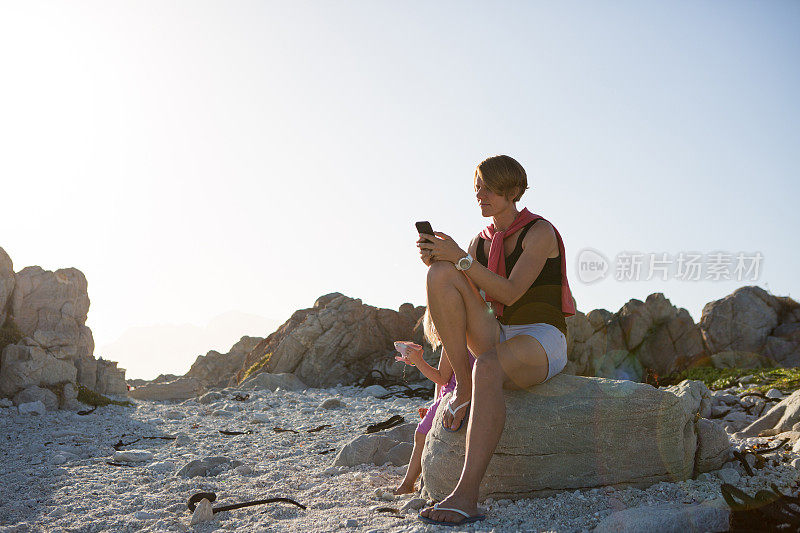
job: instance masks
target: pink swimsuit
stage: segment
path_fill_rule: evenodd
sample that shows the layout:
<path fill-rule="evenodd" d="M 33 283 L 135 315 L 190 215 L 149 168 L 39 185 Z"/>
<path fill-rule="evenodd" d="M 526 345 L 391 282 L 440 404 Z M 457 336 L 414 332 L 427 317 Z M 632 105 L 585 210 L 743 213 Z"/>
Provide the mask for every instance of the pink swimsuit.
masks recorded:
<path fill-rule="evenodd" d="M 426 435 L 430 430 L 440 402 L 442 397 L 455 389 L 456 383 L 455 373 L 453 374 L 447 384 L 440 389 L 440 393 L 438 396 L 430 406 L 425 416 L 418 425 L 416 431 L 422 434 Z M 470 370 L 474 366 L 475 358 L 469 350 L 468 355 Z"/>

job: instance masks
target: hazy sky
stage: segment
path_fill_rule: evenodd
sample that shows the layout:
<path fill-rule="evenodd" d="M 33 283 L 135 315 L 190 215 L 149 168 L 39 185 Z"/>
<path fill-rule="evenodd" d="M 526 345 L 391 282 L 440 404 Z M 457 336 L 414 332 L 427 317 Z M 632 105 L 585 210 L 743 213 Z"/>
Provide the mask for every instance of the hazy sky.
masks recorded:
<path fill-rule="evenodd" d="M 614 311 L 628 300 L 660 291 L 699 320 L 703 304 L 752 283 L 778 294 L 798 297 L 798 170 L 800 166 L 800 5 L 797 1 L 586 2 L 191 1 L 103 2 L 0 2 L 0 242 L 18 269 L 35 264 L 48 269 L 75 266 L 87 275 L 91 305 L 89 320 L 100 355 L 120 361 L 130 377 L 152 377 L 161 372 L 186 372 L 197 353 L 109 353 L 109 347 L 154 325 L 205 325 L 227 312 L 257 315 L 276 325 L 321 295 L 335 290 L 380 307 L 396 308 L 405 301 L 423 305 L 425 268 L 416 256 L 414 220 L 426 220 L 465 245 L 489 221 L 481 218 L 472 189 L 473 168 L 490 154 L 509 154 L 526 167 L 531 187 L 519 204 L 551 220 L 564 238 L 573 291 L 582 312 L 601 307 Z M 613 272 L 618 253 L 648 253 L 762 253 L 758 280 L 617 280 Z M 612 265 L 606 278 L 590 284 L 577 279 L 577 253 L 587 247 L 601 252 Z M 243 333 L 267 335 L 266 331 L 229 331 L 207 349 L 226 349 Z"/>

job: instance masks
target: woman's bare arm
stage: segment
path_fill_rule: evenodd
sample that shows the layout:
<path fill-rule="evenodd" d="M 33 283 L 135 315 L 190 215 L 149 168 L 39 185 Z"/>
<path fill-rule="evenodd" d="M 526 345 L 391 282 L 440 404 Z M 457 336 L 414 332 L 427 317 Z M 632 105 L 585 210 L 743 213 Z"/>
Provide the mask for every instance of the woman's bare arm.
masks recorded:
<path fill-rule="evenodd" d="M 524 294 L 539 275 L 549 255 L 557 245 L 557 242 L 553 228 L 547 221 L 542 221 L 533 226 L 526 234 L 522 244 L 523 250 L 508 279 L 494 273 L 475 260 L 470 268 L 464 272 L 471 281 L 488 295 L 506 305 L 511 305 L 515 302 Z M 478 236 L 470 243 L 469 252 L 474 258 L 477 254 Z"/>

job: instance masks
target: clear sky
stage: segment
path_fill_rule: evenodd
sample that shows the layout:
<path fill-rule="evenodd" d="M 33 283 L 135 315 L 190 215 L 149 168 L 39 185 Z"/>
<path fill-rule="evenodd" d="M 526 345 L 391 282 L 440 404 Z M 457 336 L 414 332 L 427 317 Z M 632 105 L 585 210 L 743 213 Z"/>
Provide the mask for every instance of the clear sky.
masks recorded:
<path fill-rule="evenodd" d="M 797 298 L 800 142 L 800 3 L 793 1 L 568 2 L 208 1 L 102 2 L 0 2 L 0 242 L 18 269 L 35 264 L 48 269 L 75 266 L 87 275 L 96 355 L 118 360 L 131 377 L 152 377 L 161 372 L 184 373 L 197 355 L 211 348 L 225 350 L 243 333 L 266 335 L 296 309 L 310 306 L 318 296 L 335 290 L 380 307 L 396 308 L 405 301 L 423 305 L 425 268 L 416 256 L 414 222 L 424 219 L 465 245 L 488 221 L 480 216 L 471 185 L 475 165 L 492 154 L 510 154 L 526 168 L 531 186 L 519 204 L 552 221 L 564 239 L 574 295 L 582 312 L 601 307 L 614 311 L 627 301 L 660 291 L 699 321 L 703 305 L 749 283 Z M 711 254 L 717 252 L 763 254 L 757 280 L 615 279 L 615 258 L 623 252 Z M 240 332 L 234 323 L 205 347 L 127 350 L 156 326 L 207 327 L 221 316 L 246 316 Z M 588 284 L 577 278 L 579 250 L 598 250 L 612 265 L 606 278 Z"/>

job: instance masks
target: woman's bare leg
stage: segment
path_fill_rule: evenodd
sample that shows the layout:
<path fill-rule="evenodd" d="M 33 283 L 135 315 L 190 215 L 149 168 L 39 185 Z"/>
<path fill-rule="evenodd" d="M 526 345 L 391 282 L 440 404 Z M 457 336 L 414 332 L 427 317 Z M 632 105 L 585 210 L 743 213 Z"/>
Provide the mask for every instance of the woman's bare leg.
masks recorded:
<path fill-rule="evenodd" d="M 429 311 L 455 375 L 457 384 L 451 403 L 456 407 L 464 403 L 472 397 L 472 378 L 467 355 L 468 339 L 474 353 L 480 353 L 492 349 L 498 340 L 498 326 L 481 297 L 464 275 L 456 269 L 452 263 L 441 261 L 432 264 L 429 268 L 427 279 L 427 295 Z M 446 411 L 443 422 L 451 428 L 457 428 L 465 416 L 466 408 L 461 408 L 454 416 Z"/>
<path fill-rule="evenodd" d="M 480 483 L 484 475 L 504 428 L 506 410 L 502 388 L 512 389 L 525 388 L 546 380 L 548 367 L 547 356 L 540 343 L 531 336 L 522 335 L 508 340 L 496 348 L 482 354 L 477 358 L 473 373 L 473 402 L 467 431 L 465 461 L 459 480 L 454 490 L 441 502 L 441 506 L 460 509 L 472 515 L 476 514 Z M 444 511 L 427 508 L 419 513 L 432 519 L 459 523 L 465 518 L 461 515 L 450 511 Z"/>

